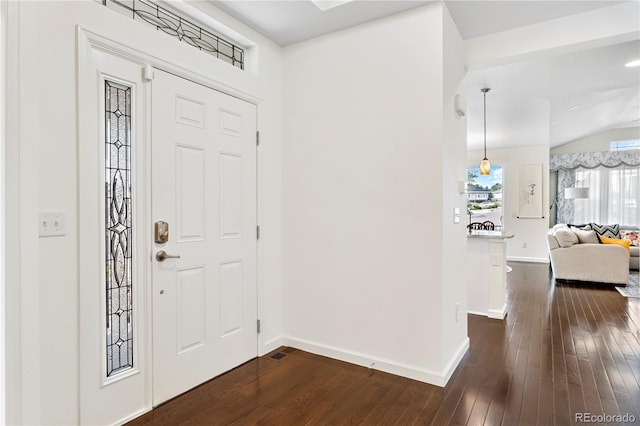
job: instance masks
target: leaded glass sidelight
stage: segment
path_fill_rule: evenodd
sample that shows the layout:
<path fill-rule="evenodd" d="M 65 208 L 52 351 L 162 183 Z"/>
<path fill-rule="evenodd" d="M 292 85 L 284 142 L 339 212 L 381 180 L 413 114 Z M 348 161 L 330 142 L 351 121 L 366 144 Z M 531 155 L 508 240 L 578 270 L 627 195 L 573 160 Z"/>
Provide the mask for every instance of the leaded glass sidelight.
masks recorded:
<path fill-rule="evenodd" d="M 132 163 L 131 142 L 131 87 L 110 81 L 105 81 L 105 221 L 106 287 L 106 371 L 107 377 L 133 367 L 133 288 L 132 265 L 133 261 L 131 167 Z"/>

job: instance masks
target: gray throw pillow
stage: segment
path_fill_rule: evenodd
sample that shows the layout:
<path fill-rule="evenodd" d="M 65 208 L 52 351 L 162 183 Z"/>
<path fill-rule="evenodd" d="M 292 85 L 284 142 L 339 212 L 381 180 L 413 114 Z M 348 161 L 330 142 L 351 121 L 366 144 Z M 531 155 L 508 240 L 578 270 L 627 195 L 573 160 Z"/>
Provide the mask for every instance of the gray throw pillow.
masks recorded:
<path fill-rule="evenodd" d="M 595 231 L 591 230 L 583 230 L 573 227 L 572 226 L 571 231 L 578 237 L 579 243 L 584 244 L 586 243 L 591 244 L 598 244 L 599 242 L 598 238 Z"/>
<path fill-rule="evenodd" d="M 557 228 L 553 233 L 553 234 L 557 240 L 559 245 L 564 248 L 569 247 L 575 244 L 578 244 L 579 242 L 578 238 L 574 232 L 568 228 Z"/>

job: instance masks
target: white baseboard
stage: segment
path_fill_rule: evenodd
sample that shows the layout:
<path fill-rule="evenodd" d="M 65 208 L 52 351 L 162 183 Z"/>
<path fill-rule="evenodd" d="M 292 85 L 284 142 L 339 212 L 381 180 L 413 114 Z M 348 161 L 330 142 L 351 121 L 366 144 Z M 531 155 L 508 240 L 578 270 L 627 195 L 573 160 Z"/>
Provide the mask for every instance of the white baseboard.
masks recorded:
<path fill-rule="evenodd" d="M 502 307 L 501 309 L 489 309 L 488 312 L 488 318 L 503 320 L 506 316 L 507 312 L 507 304 L 505 303 Z"/>
<path fill-rule="evenodd" d="M 446 385 L 453 374 L 455 370 L 468 350 L 470 345 L 470 341 L 469 337 L 466 337 L 447 365 L 443 371 L 444 381 L 444 386 Z"/>
<path fill-rule="evenodd" d="M 469 340 L 467 337 L 463 343 L 442 372 L 439 372 L 408 364 L 366 354 L 346 349 L 324 344 L 292 336 L 283 336 L 283 345 L 288 346 L 308 352 L 365 367 L 404 377 L 438 386 L 444 387 L 467 350 L 469 346 Z"/>
<path fill-rule="evenodd" d="M 544 258 L 524 257 L 519 257 L 507 256 L 506 260 L 509 261 L 519 262 L 538 263 L 542 263 L 549 264 L 550 262 L 548 258 Z"/>
<path fill-rule="evenodd" d="M 276 336 L 275 338 L 265 341 L 263 345 L 259 348 L 259 351 L 258 356 L 263 356 L 267 354 L 284 345 L 283 342 L 283 337 L 281 334 L 280 336 Z"/>
<path fill-rule="evenodd" d="M 494 319 L 504 319 L 506 316 L 507 310 L 506 303 L 501 310 L 493 310 L 491 309 L 487 312 L 474 311 L 468 310 L 467 313 L 470 314 L 481 316 L 483 316 Z"/>

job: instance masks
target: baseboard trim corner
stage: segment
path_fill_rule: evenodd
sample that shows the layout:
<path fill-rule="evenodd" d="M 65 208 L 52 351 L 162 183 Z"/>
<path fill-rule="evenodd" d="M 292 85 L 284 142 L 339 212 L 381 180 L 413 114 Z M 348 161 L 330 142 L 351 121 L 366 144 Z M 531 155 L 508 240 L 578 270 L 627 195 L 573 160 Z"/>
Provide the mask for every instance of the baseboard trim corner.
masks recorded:
<path fill-rule="evenodd" d="M 126 416 L 115 423 L 114 422 L 114 426 L 120 426 L 125 424 L 151 411 L 152 411 L 153 407 L 149 406 L 141 409 L 130 415 Z"/>
<path fill-rule="evenodd" d="M 259 351 L 258 356 L 263 356 L 275 350 L 284 345 L 283 342 L 283 337 L 284 336 L 280 335 L 264 342 L 260 347 Z"/>
<path fill-rule="evenodd" d="M 501 309 L 489 309 L 488 312 L 487 317 L 493 319 L 497 319 L 502 320 L 506 317 L 507 311 L 508 308 L 506 302 L 502 307 Z"/>
<path fill-rule="evenodd" d="M 443 388 L 447 384 L 453 374 L 463 358 L 467 352 L 470 346 L 470 341 L 469 337 L 466 337 L 447 365 L 443 371 L 442 375 L 444 379 Z"/>

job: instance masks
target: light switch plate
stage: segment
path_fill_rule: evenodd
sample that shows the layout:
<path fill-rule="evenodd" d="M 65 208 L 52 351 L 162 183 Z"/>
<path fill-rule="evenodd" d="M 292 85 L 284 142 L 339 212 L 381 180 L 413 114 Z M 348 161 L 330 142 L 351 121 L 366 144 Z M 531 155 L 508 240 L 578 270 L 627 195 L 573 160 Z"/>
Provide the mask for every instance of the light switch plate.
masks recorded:
<path fill-rule="evenodd" d="M 459 223 L 460 221 L 460 208 L 454 208 L 454 223 Z"/>
<path fill-rule="evenodd" d="M 47 211 L 45 212 L 40 212 L 38 217 L 39 223 L 39 236 L 42 237 L 65 236 L 66 218 L 65 211 Z"/>

